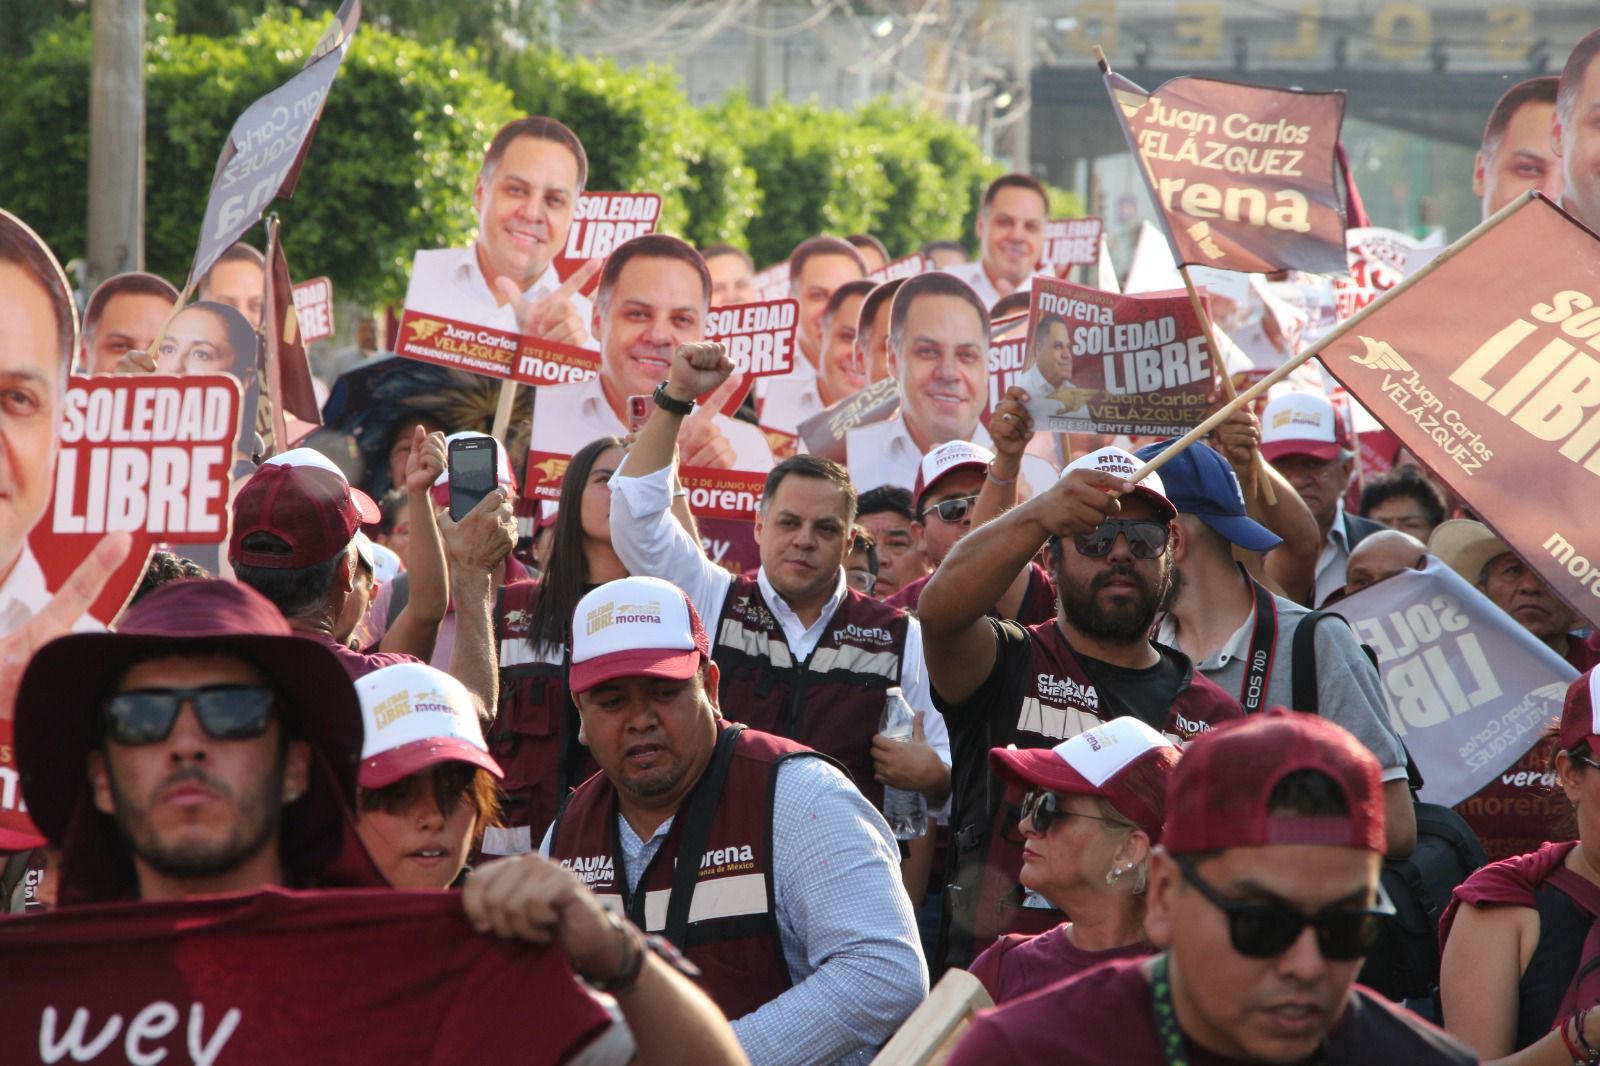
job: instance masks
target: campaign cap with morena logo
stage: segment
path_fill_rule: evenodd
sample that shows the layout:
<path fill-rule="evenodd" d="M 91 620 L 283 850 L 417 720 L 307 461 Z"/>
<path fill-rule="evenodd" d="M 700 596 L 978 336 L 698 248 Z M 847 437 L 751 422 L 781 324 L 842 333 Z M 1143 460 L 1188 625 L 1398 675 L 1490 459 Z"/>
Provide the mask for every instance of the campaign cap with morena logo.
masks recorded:
<path fill-rule="evenodd" d="M 1121 478 L 1130 478 L 1143 464 L 1139 458 L 1122 449 L 1114 447 L 1106 447 L 1085 455 L 1069 463 L 1062 472 L 1063 478 L 1074 470 L 1085 469 L 1106 472 Z M 1143 497 L 1156 505 L 1164 517 L 1170 521 L 1179 512 L 1167 495 L 1165 486 L 1159 473 L 1153 471 L 1135 484 L 1133 495 Z"/>
<path fill-rule="evenodd" d="M 489 753 L 481 728 L 477 700 L 459 679 L 424 663 L 400 663 L 371 672 L 354 682 L 362 712 L 364 740 L 362 749 L 359 782 L 364 789 L 383 788 L 431 766 L 445 762 L 464 762 L 487 770 L 497 778 L 504 776 L 501 768 Z"/>
<path fill-rule="evenodd" d="M 958 471 L 967 470 L 986 472 L 990 463 L 995 459 L 994 453 L 980 445 L 967 441 L 956 440 L 946 442 L 935 447 L 923 455 L 913 487 L 914 508 L 920 513 L 922 509 L 923 498 L 944 478 Z"/>
<path fill-rule="evenodd" d="M 1291 455 L 1303 455 L 1323 462 L 1338 459 L 1342 450 L 1350 450 L 1352 446 L 1343 421 L 1329 400 L 1315 393 L 1296 391 L 1283 393 L 1270 401 L 1263 413 L 1260 450 L 1263 457 L 1270 462 Z"/>
<path fill-rule="evenodd" d="M 687 680 L 697 673 L 702 662 L 710 659 L 710 643 L 697 611 L 679 587 L 659 578 L 639 576 L 610 581 L 584 596 L 574 610 L 569 688 L 575 695 L 624 676 Z"/>

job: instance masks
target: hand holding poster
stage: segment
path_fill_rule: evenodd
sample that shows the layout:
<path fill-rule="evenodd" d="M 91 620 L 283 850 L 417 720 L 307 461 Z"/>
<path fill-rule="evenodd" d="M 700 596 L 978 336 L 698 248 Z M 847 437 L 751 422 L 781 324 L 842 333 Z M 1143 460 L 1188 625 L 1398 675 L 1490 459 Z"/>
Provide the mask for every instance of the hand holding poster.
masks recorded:
<path fill-rule="evenodd" d="M 1216 373 L 1203 329 L 1183 291 L 1135 296 L 1116 295 L 1048 278 L 1035 279 L 1025 347 L 1011 357 L 1020 360 L 1024 371 L 1012 381 L 1031 394 L 1028 408 L 1038 430 L 1162 436 L 1181 434 L 1201 421 L 1208 407 Z"/>
<path fill-rule="evenodd" d="M 214 265 L 218 257 L 260 218 L 267 205 L 278 196 L 291 196 L 330 88 L 360 21 L 360 0 L 345 0 L 319 45 L 301 71 L 278 88 L 255 101 L 238 117 L 218 158 L 189 280 L 190 287 Z"/>
<path fill-rule="evenodd" d="M 1103 220 L 1097 217 L 1049 220 L 1045 227 L 1043 248 L 1039 271 L 1063 278 L 1072 267 L 1097 263 L 1100 255 L 1100 245 L 1103 229 Z"/>
<path fill-rule="evenodd" d="M 1587 477 L 1600 476 L 1600 246 L 1600 239 L 1541 196 L 1530 194 L 1514 202 L 1321 344 L 1321 359 L 1329 371 L 1410 450 L 1434 471 L 1583 617 L 1600 618 L 1600 532 L 1590 512 Z M 1530 475 L 1547 487 L 1572 480 L 1571 489 L 1530 495 Z"/>
<path fill-rule="evenodd" d="M 1345 219 L 1335 176 L 1335 155 L 1345 103 L 1344 92 L 1314 93 L 1258 87 L 1198 77 L 1176 77 L 1150 93 L 1110 70 L 1102 59 L 1105 84 L 1130 148 L 1138 160 L 1178 262 L 1255 273 L 1292 269 L 1328 273 L 1345 271 Z"/>
<path fill-rule="evenodd" d="M 1391 720 L 1426 780 L 1420 797 L 1427 801 L 1451 806 L 1480 791 L 1538 742 L 1545 726 L 1560 715 L 1566 686 L 1577 673 L 1568 663 L 1437 558 L 1428 556 L 1425 569 L 1402 571 L 1339 601 L 1335 611 L 1349 621 L 1360 640 L 1376 651 Z"/>

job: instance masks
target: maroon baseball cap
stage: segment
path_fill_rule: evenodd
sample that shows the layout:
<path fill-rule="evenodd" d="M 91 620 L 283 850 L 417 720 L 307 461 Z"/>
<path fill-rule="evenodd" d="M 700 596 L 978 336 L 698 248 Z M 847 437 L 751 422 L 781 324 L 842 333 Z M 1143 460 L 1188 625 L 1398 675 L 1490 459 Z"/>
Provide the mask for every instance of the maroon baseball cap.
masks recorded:
<path fill-rule="evenodd" d="M 938 445 L 925 454 L 919 466 L 912 492 L 915 507 L 920 513 L 924 496 L 946 477 L 961 470 L 986 472 L 995 458 L 994 453 L 980 445 L 964 440 L 955 440 Z"/>
<path fill-rule="evenodd" d="M 1163 845 L 1170 854 L 1182 854 L 1278 844 L 1322 844 L 1384 852 L 1386 844 L 1379 762 L 1349 732 L 1319 716 L 1278 708 L 1207 730 L 1187 746 L 1169 785 Z M 1331 778 L 1345 798 L 1348 814 L 1337 816 L 1308 816 L 1272 813 L 1269 800 L 1278 783 L 1293 772 L 1317 771 Z"/>
<path fill-rule="evenodd" d="M 1079 734 L 1054 747 L 1029 749 L 999 748 L 990 750 L 990 767 L 1006 784 L 1104 798 L 1114 809 L 1146 832 L 1154 844 L 1162 839 L 1165 786 L 1179 760 L 1180 750 L 1173 742 L 1135 717 L 1123 716 Z M 1141 778 L 1154 787 L 1138 788 Z"/>
<path fill-rule="evenodd" d="M 1559 742 L 1563 751 L 1574 751 L 1587 741 L 1590 752 L 1600 754 L 1600 715 L 1596 714 L 1600 706 L 1600 689 L 1599 672 L 1592 669 L 1571 682 L 1567 689 L 1559 729 Z"/>
<path fill-rule="evenodd" d="M 298 569 L 324 563 L 346 547 L 363 524 L 377 523 L 382 515 L 369 496 L 354 488 L 332 462 L 310 449 L 300 448 L 269 459 L 248 480 L 233 502 L 233 527 L 229 545 L 229 562 L 271 569 Z M 289 545 L 288 553 L 244 550 L 243 540 L 255 533 L 272 534 Z"/>
<path fill-rule="evenodd" d="M 1275 397 L 1263 411 L 1260 450 L 1264 459 L 1274 461 L 1288 456 L 1303 455 L 1321 461 L 1337 460 L 1342 450 L 1351 450 L 1352 444 L 1341 414 L 1327 398 L 1318 394 L 1291 390 Z"/>

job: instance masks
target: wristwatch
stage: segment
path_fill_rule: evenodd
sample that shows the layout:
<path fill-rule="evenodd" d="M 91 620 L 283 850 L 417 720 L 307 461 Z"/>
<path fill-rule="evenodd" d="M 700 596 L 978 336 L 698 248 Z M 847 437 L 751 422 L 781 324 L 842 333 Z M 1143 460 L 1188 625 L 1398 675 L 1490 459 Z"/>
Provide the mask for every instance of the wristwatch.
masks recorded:
<path fill-rule="evenodd" d="M 694 400 L 684 401 L 672 397 L 667 391 L 667 382 L 663 381 L 658 384 L 653 393 L 653 400 L 656 406 L 670 413 L 686 417 L 694 411 L 696 404 Z"/>

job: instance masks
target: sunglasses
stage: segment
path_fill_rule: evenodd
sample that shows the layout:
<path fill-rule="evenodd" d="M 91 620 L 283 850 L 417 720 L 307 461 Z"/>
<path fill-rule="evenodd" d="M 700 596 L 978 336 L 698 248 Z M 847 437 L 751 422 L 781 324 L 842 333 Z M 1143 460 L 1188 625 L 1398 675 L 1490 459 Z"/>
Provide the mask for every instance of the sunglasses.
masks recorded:
<path fill-rule="evenodd" d="M 1228 899 L 1201 878 L 1187 859 L 1179 858 L 1177 863 L 1183 878 L 1227 916 L 1231 946 L 1241 955 L 1253 958 L 1272 958 L 1281 955 L 1293 945 L 1307 926 L 1312 926 L 1319 950 L 1326 960 L 1349 961 L 1363 956 L 1380 930 L 1380 921 L 1396 913 L 1380 886 L 1377 906 L 1371 908 L 1353 909 L 1340 906 L 1332 907 L 1310 916 L 1284 903 L 1247 903 Z"/>
<path fill-rule="evenodd" d="M 1125 537 L 1134 558 L 1147 560 L 1157 558 L 1165 551 L 1169 537 L 1169 526 L 1165 523 L 1147 520 L 1127 519 L 1106 519 L 1091 533 L 1074 535 L 1074 544 L 1079 554 L 1090 557 L 1103 557 L 1111 552 L 1119 535 Z"/>
<path fill-rule="evenodd" d="M 947 500 L 927 508 L 923 513 L 924 522 L 929 514 L 937 514 L 940 519 L 947 523 L 956 523 L 962 521 L 975 505 L 977 495 Z"/>
<path fill-rule="evenodd" d="M 158 742 L 168 738 L 182 704 L 190 702 L 204 731 L 212 738 L 226 740 L 259 738 L 266 731 L 277 695 L 271 688 L 245 685 L 215 685 L 197 688 L 135 690 L 108 697 L 103 706 L 107 737 L 121 746 L 135 746 Z"/>
<path fill-rule="evenodd" d="M 846 573 L 847 584 L 853 589 L 866 595 L 871 595 L 875 589 L 878 577 L 869 570 L 858 570 L 848 569 Z"/>
<path fill-rule="evenodd" d="M 1114 818 L 1083 814 L 1063 808 L 1057 795 L 1053 792 L 1041 789 L 1028 792 L 1022 800 L 1021 815 L 1031 822 L 1035 831 L 1045 835 L 1058 820 L 1064 821 L 1073 817 L 1101 821 L 1112 826 L 1123 827 L 1127 824 Z"/>

